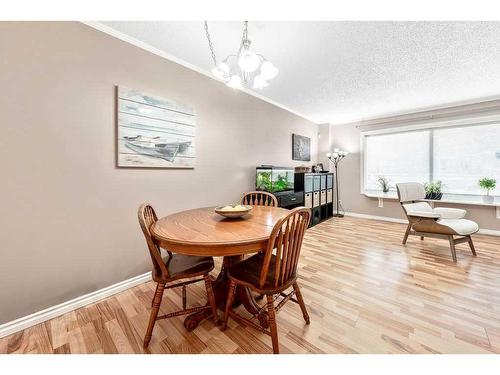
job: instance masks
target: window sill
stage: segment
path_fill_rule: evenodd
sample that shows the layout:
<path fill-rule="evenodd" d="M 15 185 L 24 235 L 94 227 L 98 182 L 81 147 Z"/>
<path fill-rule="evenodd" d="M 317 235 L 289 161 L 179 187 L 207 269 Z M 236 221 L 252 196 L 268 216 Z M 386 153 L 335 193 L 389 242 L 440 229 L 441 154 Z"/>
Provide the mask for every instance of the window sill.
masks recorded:
<path fill-rule="evenodd" d="M 440 202 L 454 204 L 470 205 L 487 206 L 496 207 L 500 207 L 500 196 L 492 196 L 493 199 L 490 201 L 485 200 L 485 196 L 479 195 L 451 194 L 443 194 L 442 200 L 437 200 L 423 199 L 422 201 L 432 202 L 430 203 Z M 385 193 L 381 191 L 373 190 L 365 190 L 362 194 L 370 198 L 386 199 L 391 200 L 398 200 L 397 193 L 392 191 Z"/>

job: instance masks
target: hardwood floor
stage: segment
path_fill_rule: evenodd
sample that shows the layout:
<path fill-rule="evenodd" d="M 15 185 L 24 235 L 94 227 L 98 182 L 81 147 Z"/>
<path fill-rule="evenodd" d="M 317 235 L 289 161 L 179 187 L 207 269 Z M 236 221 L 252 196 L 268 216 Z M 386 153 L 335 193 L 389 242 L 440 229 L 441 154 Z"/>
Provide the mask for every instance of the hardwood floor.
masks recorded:
<path fill-rule="evenodd" d="M 400 245 L 406 225 L 346 217 L 325 222 L 307 231 L 299 264 L 300 276 L 299 280 L 311 319 L 311 325 L 305 326 L 298 304 L 287 303 L 277 316 L 281 353 L 500 353 L 500 238 L 477 235 L 474 239 L 478 256 L 473 258 L 466 244 L 457 245 L 458 264 L 452 263 L 448 241 L 428 238 L 422 241 L 417 237 L 410 238 L 406 246 Z M 0 353 L 272 353 L 271 344 L 268 336 L 230 320 L 228 329 L 224 332 L 207 320 L 191 333 L 185 331 L 182 317 L 158 321 L 148 351 L 143 351 L 141 343 L 147 326 L 150 306 L 155 286 L 149 282 L 0 340 Z M 165 313 L 182 305 L 180 292 L 167 291 L 161 309 Z M 205 303 L 203 284 L 188 288 L 188 303 Z"/>

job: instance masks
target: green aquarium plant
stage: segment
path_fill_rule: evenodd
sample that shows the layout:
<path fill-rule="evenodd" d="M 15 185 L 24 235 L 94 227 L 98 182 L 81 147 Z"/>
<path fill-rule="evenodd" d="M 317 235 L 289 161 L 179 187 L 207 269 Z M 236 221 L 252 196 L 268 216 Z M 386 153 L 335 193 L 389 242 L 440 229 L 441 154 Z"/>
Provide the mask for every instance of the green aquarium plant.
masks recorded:
<path fill-rule="evenodd" d="M 389 180 L 384 176 L 379 176 L 378 179 L 378 183 L 381 187 L 383 192 L 385 193 L 389 192 L 390 187 L 389 182 Z"/>
<path fill-rule="evenodd" d="M 272 185 L 271 172 L 264 172 L 260 171 L 257 173 L 257 177 L 256 186 L 257 190 L 262 190 L 272 192 L 273 187 Z"/>
<path fill-rule="evenodd" d="M 274 184 L 272 192 L 286 190 L 289 188 L 289 183 L 285 177 L 281 175 L 279 175 L 278 178 Z"/>
<path fill-rule="evenodd" d="M 481 188 L 486 190 L 486 195 L 489 196 L 490 190 L 494 190 L 496 187 L 496 179 L 492 178 L 484 177 L 478 181 L 478 183 Z"/>
<path fill-rule="evenodd" d="M 442 198 L 442 181 L 438 180 L 439 181 L 434 181 L 427 183 L 424 184 L 426 195 L 426 199 L 429 199 L 438 200 Z"/>

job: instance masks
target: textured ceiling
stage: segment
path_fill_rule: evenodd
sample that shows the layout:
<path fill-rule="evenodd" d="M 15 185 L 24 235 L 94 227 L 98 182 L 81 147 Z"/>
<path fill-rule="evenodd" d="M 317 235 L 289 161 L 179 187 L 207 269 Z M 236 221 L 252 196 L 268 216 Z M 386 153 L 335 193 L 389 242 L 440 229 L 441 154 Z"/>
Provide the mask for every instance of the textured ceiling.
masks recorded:
<path fill-rule="evenodd" d="M 261 53 L 280 69 L 280 74 L 258 93 L 319 123 L 340 123 L 389 115 L 500 96 L 500 22 L 249 22 L 249 36 L 254 51 Z M 207 71 L 213 68 L 202 22 L 139 21 L 101 22 L 118 31 L 141 41 Z M 243 25 L 239 22 L 214 22 L 209 23 L 216 54 L 222 58 L 238 49 Z"/>

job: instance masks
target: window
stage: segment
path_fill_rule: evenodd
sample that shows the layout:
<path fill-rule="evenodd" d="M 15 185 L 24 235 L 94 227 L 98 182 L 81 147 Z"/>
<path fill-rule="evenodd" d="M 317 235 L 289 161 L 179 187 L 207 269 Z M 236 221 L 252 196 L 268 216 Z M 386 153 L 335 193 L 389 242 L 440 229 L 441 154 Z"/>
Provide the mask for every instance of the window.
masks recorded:
<path fill-rule="evenodd" d="M 433 179 L 443 181 L 443 191 L 448 193 L 477 194 L 484 194 L 478 185 L 478 180 L 484 176 L 500 179 L 500 125 L 482 125 L 452 128 L 437 129 L 433 130 L 434 149 L 433 153 L 434 167 Z"/>
<path fill-rule="evenodd" d="M 440 180 L 443 182 L 443 192 L 457 194 L 481 194 L 485 193 L 478 187 L 478 180 L 483 177 L 492 177 L 500 180 L 500 124 L 490 124 L 453 127 L 445 127 L 421 130 L 370 135 L 364 136 L 364 190 L 381 190 L 377 181 L 379 176 L 384 176 L 389 179 L 393 188 L 395 183 L 414 181 L 424 182 Z"/>
<path fill-rule="evenodd" d="M 379 189 L 378 178 L 383 175 L 393 183 L 397 182 L 428 181 L 430 175 L 429 164 L 429 130 L 418 131 L 369 136 L 366 137 L 365 152 L 366 157 L 365 170 L 365 185 L 366 189 L 371 190 Z"/>

